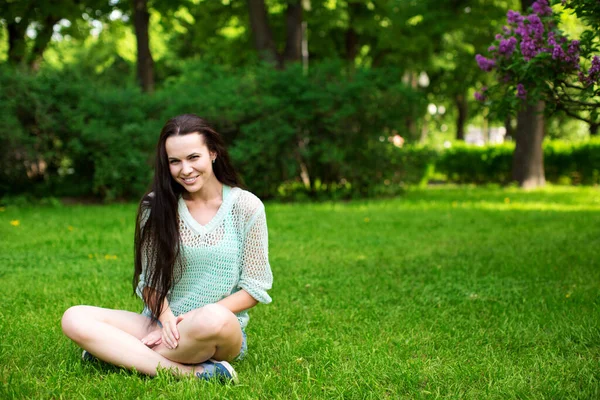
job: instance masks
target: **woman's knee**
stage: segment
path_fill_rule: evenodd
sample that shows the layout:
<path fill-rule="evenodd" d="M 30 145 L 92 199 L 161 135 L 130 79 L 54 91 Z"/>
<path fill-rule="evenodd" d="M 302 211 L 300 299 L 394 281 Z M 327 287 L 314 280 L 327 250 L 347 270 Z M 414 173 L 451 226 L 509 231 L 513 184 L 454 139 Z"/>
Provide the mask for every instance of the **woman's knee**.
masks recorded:
<path fill-rule="evenodd" d="M 227 333 L 233 327 L 237 327 L 239 324 L 234 314 L 226 308 L 217 304 L 210 304 L 199 309 L 193 314 L 191 324 L 192 334 L 198 339 L 205 339 L 211 337 L 217 337 Z"/>
<path fill-rule="evenodd" d="M 72 306 L 64 312 L 61 321 L 61 326 L 64 334 L 73 340 L 79 342 L 86 339 L 87 333 L 85 327 L 85 322 L 87 314 L 86 312 L 88 307 L 84 306 Z"/>

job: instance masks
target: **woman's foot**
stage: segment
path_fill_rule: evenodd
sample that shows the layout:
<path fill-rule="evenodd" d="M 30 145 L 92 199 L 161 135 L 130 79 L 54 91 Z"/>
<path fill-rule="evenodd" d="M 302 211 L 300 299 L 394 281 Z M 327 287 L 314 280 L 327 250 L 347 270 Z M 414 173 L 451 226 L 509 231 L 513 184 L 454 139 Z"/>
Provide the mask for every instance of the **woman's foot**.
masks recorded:
<path fill-rule="evenodd" d="M 237 374 L 232 366 L 226 361 L 217 361 L 211 359 L 197 365 L 203 368 L 202 372 L 195 372 L 195 375 L 200 379 L 207 380 L 211 380 L 215 379 L 228 383 L 233 382 L 231 383 L 238 384 L 238 379 Z"/>
<path fill-rule="evenodd" d="M 95 362 L 99 360 L 93 355 L 87 351 L 85 350 L 83 350 L 82 355 L 82 360 L 88 362 Z"/>

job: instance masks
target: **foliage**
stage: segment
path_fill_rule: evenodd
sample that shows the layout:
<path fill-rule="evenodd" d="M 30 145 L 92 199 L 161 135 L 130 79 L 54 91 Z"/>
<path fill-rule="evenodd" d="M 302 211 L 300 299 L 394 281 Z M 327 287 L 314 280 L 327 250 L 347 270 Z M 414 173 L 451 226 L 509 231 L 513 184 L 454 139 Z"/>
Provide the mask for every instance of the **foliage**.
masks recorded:
<path fill-rule="evenodd" d="M 583 143 L 576 143 L 561 141 L 546 142 L 544 147 L 545 165 L 545 170 L 547 179 L 552 182 L 559 183 L 594 185 L 600 184 L 600 140 L 591 140 Z"/>
<path fill-rule="evenodd" d="M 441 154 L 435 165 L 436 171 L 445 175 L 449 182 L 464 183 L 500 183 L 505 184 L 511 181 L 511 167 L 514 148 L 514 144 L 509 143 L 501 145 L 478 147 L 457 142 Z"/>
<path fill-rule="evenodd" d="M 3 89 L 0 93 L 0 112 L 4 123 L 0 131 L 0 140 L 3 144 L 0 153 L 0 190 L 6 193 L 33 192 L 39 196 L 52 191 L 51 187 L 62 182 L 68 175 L 71 167 L 67 147 L 71 139 L 78 134 L 72 128 L 78 117 L 72 110 L 76 109 L 79 100 L 86 89 L 81 81 L 74 79 L 65 79 L 65 76 L 41 74 L 35 77 L 27 74 L 17 74 L 4 67 L 0 72 L 0 85 Z M 84 186 L 80 194 L 86 193 L 89 188 Z"/>
<path fill-rule="evenodd" d="M 510 10 L 507 15 L 507 24 L 501 33 L 497 34 L 493 45 L 488 48 L 491 58 L 487 58 L 479 54 L 475 57 L 482 71 L 494 71 L 497 77 L 498 83 L 475 94 L 476 98 L 489 104 L 499 115 L 513 114 L 524 103 L 533 104 L 541 100 L 546 102 L 546 111 L 551 112 L 558 108 L 571 115 L 581 112 L 590 112 L 589 118 L 578 116 L 593 124 L 598 122 L 598 109 L 600 105 L 596 97 L 600 95 L 600 57 L 593 54 L 599 50 L 595 33 L 591 30 L 585 31 L 580 40 L 570 40 L 559 28 L 559 14 L 552 9 L 546 0 L 536 0 L 532 7 L 533 13 L 523 16 L 519 12 Z M 591 61 L 587 71 L 580 58 Z"/>
<path fill-rule="evenodd" d="M 4 301 L 0 329 L 6 338 L 0 350 L 0 398 L 92 398 L 339 399 L 405 399 L 433 397 L 471 399 L 502 398 L 600 398 L 598 297 L 600 293 L 600 235 L 600 207 L 597 188 L 550 187 L 542 191 L 523 192 L 515 188 L 442 188 L 412 190 L 394 200 L 314 204 L 266 204 L 271 239 L 269 255 L 275 279 L 270 306 L 260 305 L 250 311 L 248 357 L 235 364 L 242 385 L 226 386 L 170 377 L 166 372 L 153 379 L 100 363 L 82 363 L 78 347 L 60 332 L 60 315 L 73 304 L 87 304 L 141 312 L 140 300 L 131 296 L 132 250 L 135 204 L 115 204 L 106 206 L 8 207 L 0 211 L 1 297 Z"/>
<path fill-rule="evenodd" d="M 19 74 L 0 68 L 0 115 L 5 123 L 0 129 L 0 141 L 6 144 L 0 149 L 0 190 L 7 195 L 29 194 L 38 197 L 61 196 L 93 196 L 107 200 L 139 197 L 150 181 L 155 141 L 164 121 L 177 114 L 195 112 L 210 120 L 224 136 L 234 161 L 249 188 L 262 197 L 277 197 L 283 199 L 303 199 L 346 198 L 395 194 L 405 185 L 425 184 L 436 172 L 452 182 L 489 182 L 508 183 L 510 179 L 511 145 L 478 148 L 457 143 L 443 151 L 427 146 L 407 145 L 399 149 L 388 141 L 403 133 L 402 127 L 406 116 L 417 117 L 423 100 L 420 94 L 395 81 L 395 70 L 357 70 L 351 76 L 337 63 L 324 64 L 304 76 L 300 68 L 290 68 L 275 73 L 268 67 L 247 68 L 240 71 L 196 63 L 187 63 L 180 78 L 173 79 L 153 96 L 144 96 L 136 87 L 96 86 L 73 71 L 44 72 L 37 75 Z M 599 146 L 595 140 L 582 144 L 546 145 L 548 179 L 552 182 L 597 183 Z"/>
<path fill-rule="evenodd" d="M 45 196 L 93 194 L 105 199 L 130 198 L 139 196 L 149 181 L 154 144 L 163 122 L 177 114 L 195 112 L 212 122 L 229 143 L 232 157 L 249 187 L 263 197 L 275 196 L 281 183 L 294 181 L 304 172 L 311 182 L 307 187 L 309 196 L 320 190 L 317 184 L 345 186 L 345 182 L 351 183 L 353 195 L 368 195 L 389 170 L 380 136 L 398 132 L 407 117 L 417 118 L 424 101 L 420 94 L 399 82 L 399 72 L 393 69 L 359 70 L 350 75 L 339 63 L 324 64 L 314 68 L 306 76 L 298 66 L 275 72 L 266 65 L 238 70 L 198 63 L 187 63 L 180 77 L 172 79 L 153 96 L 144 96 L 134 87 L 91 84 L 72 71 L 48 71 L 35 77 L 2 70 L 4 92 L 0 100 L 7 123 L 0 130 L 0 139 L 9 143 L 0 153 L 0 159 L 6 168 L 0 173 L 0 184 L 7 193 L 33 192 Z M 34 170 L 31 163 L 43 163 L 45 168 Z"/>
<path fill-rule="evenodd" d="M 75 0 L 65 0 L 58 2 L 44 2 L 29 0 L 5 0 L 0 3 L 0 25 L 7 27 L 9 47 L 7 52 L 9 62 L 15 65 L 26 65 L 37 70 L 45 49 L 55 33 L 59 35 L 67 35 L 82 38 L 89 35 L 91 26 L 88 22 L 94 19 L 104 21 L 113 9 L 113 3 L 101 0 L 92 0 L 83 2 Z"/>
<path fill-rule="evenodd" d="M 461 143 L 454 143 L 452 147 L 442 152 L 435 162 L 435 171 L 445 176 L 448 182 L 465 183 L 491 183 L 508 184 L 511 180 L 511 173 L 514 144 L 510 143 L 481 147 L 465 145 Z M 600 184 L 600 140 L 596 139 L 578 143 L 559 141 L 545 141 L 543 145 L 544 157 L 544 165 L 547 181 L 553 183 L 595 185 Z"/>

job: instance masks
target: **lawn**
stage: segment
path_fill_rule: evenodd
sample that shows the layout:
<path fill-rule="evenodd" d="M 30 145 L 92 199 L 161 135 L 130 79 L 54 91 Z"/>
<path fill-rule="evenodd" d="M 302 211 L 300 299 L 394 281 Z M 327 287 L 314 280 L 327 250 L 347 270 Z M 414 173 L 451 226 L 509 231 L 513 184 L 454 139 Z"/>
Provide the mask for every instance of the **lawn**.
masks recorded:
<path fill-rule="evenodd" d="M 165 373 L 153 379 L 100 363 L 82 363 L 79 349 L 60 333 L 61 313 L 72 304 L 87 304 L 141 311 L 141 302 L 131 295 L 133 226 L 136 208 L 134 204 L 20 207 L 8 206 L 0 209 L 0 398 L 234 398 L 238 399 L 341 398 L 467 398 L 600 399 L 600 188 L 553 187 L 527 193 L 514 188 L 441 187 L 410 190 L 396 199 L 320 204 L 266 204 L 270 237 L 270 257 L 275 279 L 272 304 L 254 308 L 248 328 L 249 356 L 235 365 L 242 384 L 228 387 L 189 379 L 178 380 Z"/>

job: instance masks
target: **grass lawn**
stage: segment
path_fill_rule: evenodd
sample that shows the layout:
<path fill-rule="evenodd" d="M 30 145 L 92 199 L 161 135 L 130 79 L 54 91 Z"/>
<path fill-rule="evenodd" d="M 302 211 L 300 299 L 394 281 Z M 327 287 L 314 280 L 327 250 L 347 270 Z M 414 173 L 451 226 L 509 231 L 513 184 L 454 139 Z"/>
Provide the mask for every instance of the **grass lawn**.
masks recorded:
<path fill-rule="evenodd" d="M 248 328 L 249 356 L 235 365 L 241 380 L 240 386 L 225 386 L 188 379 L 177 380 L 165 373 L 151 379 L 101 363 L 85 363 L 80 360 L 80 350 L 60 333 L 60 317 L 70 305 L 86 304 L 140 311 L 142 303 L 131 295 L 132 251 L 135 205 L 36 207 L 7 207 L 0 210 L 0 399 L 9 398 L 282 398 L 473 398 L 565 398 L 600 399 L 600 189 L 594 188 L 553 187 L 528 193 L 511 188 L 441 187 L 411 190 L 397 199 L 323 204 L 267 204 L 271 262 L 274 274 L 273 304 L 254 308 Z"/>

